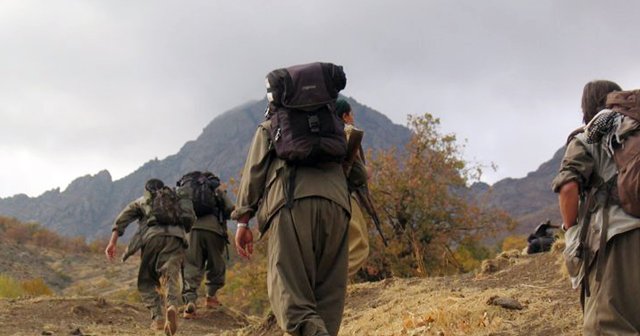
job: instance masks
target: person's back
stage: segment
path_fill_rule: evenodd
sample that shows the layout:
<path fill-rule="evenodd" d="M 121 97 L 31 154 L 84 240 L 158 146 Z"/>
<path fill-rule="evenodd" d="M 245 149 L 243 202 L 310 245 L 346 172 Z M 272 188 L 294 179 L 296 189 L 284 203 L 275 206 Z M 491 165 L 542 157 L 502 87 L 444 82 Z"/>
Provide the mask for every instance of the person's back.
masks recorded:
<path fill-rule="evenodd" d="M 275 134 L 270 119 L 260 124 L 255 134 L 248 154 L 239 188 L 237 203 L 231 218 L 239 220 L 236 235 L 236 247 L 240 255 L 248 257 L 252 252 L 253 235 L 247 227 L 248 220 L 255 215 L 262 235 L 269 229 L 267 286 L 272 309 L 280 327 L 285 331 L 294 335 L 337 335 L 341 321 L 346 289 L 347 269 L 347 227 L 350 208 L 346 178 L 339 162 L 318 162 L 311 165 L 293 164 L 278 157 L 271 143 L 271 135 Z"/>
<path fill-rule="evenodd" d="M 618 115 L 608 122 L 601 123 L 599 118 L 605 115 L 611 116 L 605 106 L 607 94 L 621 90 L 617 84 L 607 81 L 594 81 L 585 85 L 582 104 L 585 127 L 571 135 L 562 162 L 560 171 L 552 183 L 553 190 L 559 193 L 559 200 L 566 240 L 565 259 L 574 288 L 580 285 L 584 312 L 583 334 L 588 335 L 636 335 L 640 333 L 640 307 L 627 298 L 640 296 L 640 269 L 636 267 L 640 257 L 640 219 L 627 214 L 619 203 L 615 186 L 618 172 L 613 155 L 622 131 L 628 128 L 629 119 Z M 604 131 L 599 125 L 614 126 Z"/>
<path fill-rule="evenodd" d="M 189 238 L 189 247 L 187 251 L 183 271 L 183 297 L 185 301 L 184 318 L 195 318 L 197 305 L 198 292 L 204 275 L 206 296 L 204 308 L 217 308 L 220 304 L 216 293 L 225 285 L 226 267 L 224 255 L 228 242 L 228 238 L 226 222 L 233 208 L 233 204 L 222 187 L 219 178 L 210 172 L 195 171 L 184 175 L 178 183 L 179 188 L 184 188 L 191 196 L 194 207 L 199 209 L 198 217 L 192 228 Z"/>
<path fill-rule="evenodd" d="M 355 116 L 350 104 L 345 99 L 339 99 L 336 104 L 336 114 L 341 118 L 345 125 L 344 129 L 348 145 L 347 157 L 343 163 L 343 168 L 347 176 L 348 187 L 350 192 L 351 216 L 349 223 L 348 238 L 348 266 L 349 276 L 353 276 L 365 263 L 369 254 L 369 240 L 367 223 L 364 216 L 364 208 L 361 203 L 364 197 L 369 197 L 367 183 L 368 177 L 362 145 L 362 140 L 364 136 L 364 132 L 355 127 Z"/>
<path fill-rule="evenodd" d="M 552 226 L 550 220 L 548 220 L 540 224 L 531 235 L 527 238 L 528 244 L 527 250 L 527 254 L 533 254 L 537 253 L 546 252 L 550 250 L 556 238 L 552 229 L 557 228 L 557 226 Z"/>
<path fill-rule="evenodd" d="M 175 334 L 177 327 L 177 308 L 180 303 L 181 292 L 180 285 L 180 273 L 186 247 L 185 231 L 190 229 L 195 219 L 195 214 L 189 200 L 180 196 L 157 179 L 150 179 L 145 185 L 144 196 L 128 204 L 116 218 L 112 229 L 113 233 L 105 252 L 108 259 L 114 261 L 118 237 L 122 236 L 128 225 L 137 219 L 139 223 L 139 230 L 135 235 L 139 238 L 132 240 L 136 243 L 126 252 L 126 257 L 141 249 L 141 260 L 138 274 L 137 285 L 142 301 L 150 311 L 152 320 L 151 328 L 155 330 L 164 330 L 168 334 Z M 160 277 L 165 279 L 164 286 L 166 290 L 160 293 Z"/>

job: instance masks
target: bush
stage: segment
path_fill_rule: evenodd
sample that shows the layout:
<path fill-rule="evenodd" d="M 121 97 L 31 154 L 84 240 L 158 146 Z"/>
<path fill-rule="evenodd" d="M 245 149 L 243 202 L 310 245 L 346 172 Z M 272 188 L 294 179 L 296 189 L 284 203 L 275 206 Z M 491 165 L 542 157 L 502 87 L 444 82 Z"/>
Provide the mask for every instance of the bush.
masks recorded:
<path fill-rule="evenodd" d="M 492 208 L 482 200 L 476 200 L 468 195 L 467 187 L 481 176 L 482 167 L 466 162 L 462 156 L 462 146 L 458 144 L 455 135 L 439 133 L 440 120 L 429 114 L 421 116 L 409 116 L 409 125 L 414 134 L 403 150 L 392 148 L 369 153 L 368 163 L 372 172 L 369 185 L 374 204 L 380 214 L 384 232 L 389 241 L 389 247 L 383 248 L 371 237 L 373 251 L 378 251 L 388 261 L 389 269 L 379 273 L 402 277 L 441 275 L 465 272 L 478 266 L 479 262 L 488 252 L 481 249 L 479 243 L 506 230 L 511 230 L 516 224 L 506 212 Z M 364 268 L 370 268 L 371 264 L 367 264 Z"/>
<path fill-rule="evenodd" d="M 526 236 L 509 236 L 505 238 L 504 239 L 501 245 L 501 251 L 519 250 L 520 251 L 524 249 L 528 245 Z"/>
<path fill-rule="evenodd" d="M 18 281 L 7 275 L 0 274 L 0 298 L 16 298 L 25 295 L 25 291 Z"/>
<path fill-rule="evenodd" d="M 15 298 L 23 296 L 48 296 L 53 295 L 52 291 L 44 281 L 42 278 L 27 280 L 21 282 L 7 275 L 0 274 L 0 298 Z"/>
<path fill-rule="evenodd" d="M 85 253 L 96 250 L 101 252 L 106 244 L 100 248 L 97 242 L 93 246 L 89 246 L 86 242 L 84 237 L 79 236 L 75 237 L 63 237 L 54 232 L 49 230 L 34 222 L 23 223 L 14 218 L 0 216 L 0 236 L 10 242 L 21 244 L 33 244 L 39 247 L 50 248 L 73 253 Z"/>
<path fill-rule="evenodd" d="M 266 282 L 267 267 L 266 246 L 266 242 L 259 242 L 254 245 L 255 249 L 251 260 L 238 260 L 227 269 L 225 285 L 219 292 L 218 297 L 224 304 L 239 310 L 247 314 L 262 316 L 266 312 L 269 307 Z M 233 251 L 233 246 L 228 247 Z"/>
<path fill-rule="evenodd" d="M 33 296 L 49 296 L 54 294 L 41 277 L 36 279 L 23 281 L 21 285 L 26 295 Z"/>

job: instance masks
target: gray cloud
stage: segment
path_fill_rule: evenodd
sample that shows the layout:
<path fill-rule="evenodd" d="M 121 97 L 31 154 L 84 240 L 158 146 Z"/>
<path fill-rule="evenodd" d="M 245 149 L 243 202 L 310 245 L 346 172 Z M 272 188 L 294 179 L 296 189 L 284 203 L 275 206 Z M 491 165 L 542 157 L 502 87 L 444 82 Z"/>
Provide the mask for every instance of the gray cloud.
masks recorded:
<path fill-rule="evenodd" d="M 431 113 L 441 118 L 443 131 L 468 139 L 465 157 L 482 164 L 497 163 L 499 171 L 485 173 L 489 183 L 505 177 L 519 177 L 534 169 L 561 146 L 567 133 L 579 124 L 579 100 L 583 83 L 594 78 L 612 79 L 629 88 L 639 88 L 636 35 L 640 25 L 635 17 L 640 8 L 637 1 L 508 1 L 326 1 L 134 1 L 112 1 L 0 2 L 0 154 L 4 160 L 0 172 L 0 197 L 22 192 L 34 195 L 58 186 L 63 188 L 77 176 L 108 169 L 118 179 L 148 160 L 173 154 L 219 113 L 264 94 L 262 77 L 272 68 L 318 60 L 332 61 L 346 66 L 348 86 L 344 93 L 389 115 L 395 122 L 404 123 L 407 114 Z"/>

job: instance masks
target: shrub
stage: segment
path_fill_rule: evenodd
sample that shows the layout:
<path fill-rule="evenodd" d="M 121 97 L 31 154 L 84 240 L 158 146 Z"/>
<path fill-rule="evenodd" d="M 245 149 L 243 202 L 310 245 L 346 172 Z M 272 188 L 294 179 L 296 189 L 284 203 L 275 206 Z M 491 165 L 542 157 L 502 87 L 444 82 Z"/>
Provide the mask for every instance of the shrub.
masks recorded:
<path fill-rule="evenodd" d="M 49 296 L 54 294 L 41 277 L 36 279 L 28 280 L 22 282 L 21 285 L 26 295 L 33 296 Z"/>
<path fill-rule="evenodd" d="M 483 202 L 469 197 L 466 191 L 469 184 L 481 176 L 481 167 L 466 162 L 462 157 L 462 148 L 457 142 L 455 135 L 439 133 L 440 120 L 429 114 L 409 117 L 409 125 L 414 134 L 404 150 L 393 148 L 369 153 L 368 163 L 372 171 L 369 183 L 372 198 L 381 218 L 389 246 L 383 249 L 373 238 L 372 250 L 378 250 L 388 261 L 390 268 L 387 273 L 402 277 L 440 275 L 466 271 L 477 266 L 482 250 L 473 250 L 472 245 L 483 241 L 499 232 L 512 229 L 516 224 L 504 211 L 493 209 Z M 461 246 L 465 246 L 456 256 L 453 252 Z M 463 258 L 465 263 L 461 264 L 457 257 Z"/>
<path fill-rule="evenodd" d="M 25 295 L 25 291 L 18 281 L 7 275 L 0 274 L 0 298 L 16 298 Z"/>
<path fill-rule="evenodd" d="M 239 310 L 247 314 L 262 316 L 269 307 L 266 284 L 267 265 L 266 250 L 266 243 L 262 242 L 258 242 L 255 247 L 254 253 L 251 260 L 239 260 L 227 269 L 225 286 L 220 291 L 218 296 L 224 304 Z M 229 249 L 234 249 L 231 245 Z"/>
<path fill-rule="evenodd" d="M 519 250 L 519 251 L 524 249 L 528 245 L 527 240 L 525 236 L 509 236 L 505 238 L 504 239 L 501 245 L 501 251 Z"/>

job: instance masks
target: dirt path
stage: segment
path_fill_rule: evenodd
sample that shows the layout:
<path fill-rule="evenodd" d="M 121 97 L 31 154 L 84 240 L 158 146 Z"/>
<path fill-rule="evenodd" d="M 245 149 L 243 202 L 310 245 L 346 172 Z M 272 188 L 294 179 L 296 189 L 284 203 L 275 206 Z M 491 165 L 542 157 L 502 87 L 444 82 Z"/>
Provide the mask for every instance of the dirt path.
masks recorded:
<path fill-rule="evenodd" d="M 0 300 L 0 317 L 1 335 L 138 335 L 163 335 L 163 332 L 154 332 L 149 329 L 150 321 L 147 309 L 139 304 L 131 304 L 123 302 L 115 302 L 88 297 L 89 298 L 51 298 L 24 300 Z M 198 320 L 189 320 L 179 319 L 179 331 L 181 335 L 218 335 L 222 333 L 240 329 L 250 323 L 245 317 L 228 309 L 203 312 Z"/>
<path fill-rule="evenodd" d="M 346 306 L 340 335 L 536 335 L 580 335 L 581 314 L 577 292 L 571 289 L 568 281 L 561 271 L 560 256 L 558 252 L 524 257 L 513 255 L 497 259 L 504 269 L 493 273 L 422 279 L 389 279 L 381 282 L 351 285 L 348 289 Z M 146 308 L 141 305 L 110 299 L 105 300 L 92 296 L 75 298 L 66 297 L 16 300 L 0 300 L 0 335 L 162 335 L 148 329 L 150 321 Z M 247 335 L 282 336 L 272 320 L 268 324 L 255 317 L 248 317 L 229 308 L 207 312 L 197 320 L 180 320 L 179 335 Z M 502 301 L 515 302 L 518 309 L 509 309 L 488 303 Z"/>

